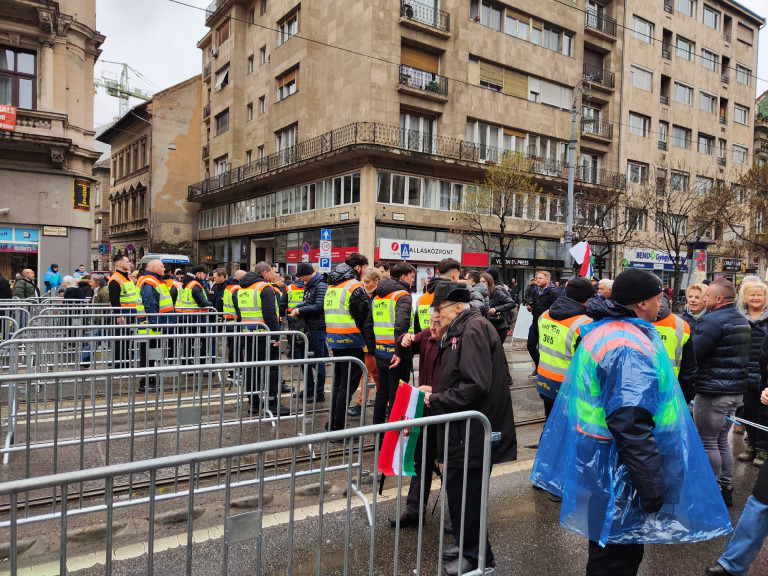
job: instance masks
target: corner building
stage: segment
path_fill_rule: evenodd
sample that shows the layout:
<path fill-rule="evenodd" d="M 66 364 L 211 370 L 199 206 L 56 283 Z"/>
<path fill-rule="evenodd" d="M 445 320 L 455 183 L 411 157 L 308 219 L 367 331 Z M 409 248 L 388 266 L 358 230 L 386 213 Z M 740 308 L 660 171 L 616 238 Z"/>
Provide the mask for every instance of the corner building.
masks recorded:
<path fill-rule="evenodd" d="M 507 265 L 519 282 L 531 276 L 534 269 L 562 267 L 568 141 L 576 85 L 589 76 L 592 88 L 578 93 L 581 116 L 577 123 L 577 189 L 610 204 L 614 195 L 625 189 L 628 159 L 640 158 L 650 166 L 657 160 L 657 142 L 624 143 L 629 111 L 622 98 L 629 85 L 632 4 L 655 15 L 665 14 L 662 0 L 649 3 L 540 2 L 524 0 L 514 4 L 484 0 L 321 2 L 216 0 L 206 11 L 207 34 L 198 44 L 202 54 L 204 98 L 200 179 L 189 187 L 187 200 L 199 204 L 199 256 L 208 263 L 247 267 L 265 258 L 291 269 L 308 247 L 307 258 L 317 263 L 320 227 L 333 229 L 332 261 L 341 261 L 349 251 L 358 250 L 372 258 L 398 260 L 405 255 L 423 277 L 433 274 L 438 252 L 447 251 L 467 266 L 500 265 L 477 245 L 454 231 L 464 192 L 483 179 L 487 164 L 498 162 L 504 149 L 529 156 L 541 194 L 516 198 L 510 232 L 526 230 L 531 220 L 539 225 L 507 254 Z M 753 16 L 754 40 L 751 59 L 738 56 L 755 69 L 757 22 Z M 587 204 L 585 218 L 594 217 L 600 206 Z M 655 77 L 657 100 L 644 110 L 658 110 L 659 76 Z M 655 44 L 658 62 L 662 60 L 660 39 Z M 611 256 L 618 263 L 624 254 Z"/>

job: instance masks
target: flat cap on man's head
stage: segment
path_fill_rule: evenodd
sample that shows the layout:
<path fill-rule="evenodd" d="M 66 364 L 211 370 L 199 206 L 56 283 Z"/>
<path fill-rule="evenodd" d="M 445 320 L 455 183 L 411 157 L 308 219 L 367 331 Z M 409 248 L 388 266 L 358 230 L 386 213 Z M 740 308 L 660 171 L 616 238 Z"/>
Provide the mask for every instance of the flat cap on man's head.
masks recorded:
<path fill-rule="evenodd" d="M 457 303 L 470 302 L 470 293 L 467 285 L 460 282 L 440 282 L 435 289 L 433 303 L 430 305 L 434 308 L 447 301 Z"/>

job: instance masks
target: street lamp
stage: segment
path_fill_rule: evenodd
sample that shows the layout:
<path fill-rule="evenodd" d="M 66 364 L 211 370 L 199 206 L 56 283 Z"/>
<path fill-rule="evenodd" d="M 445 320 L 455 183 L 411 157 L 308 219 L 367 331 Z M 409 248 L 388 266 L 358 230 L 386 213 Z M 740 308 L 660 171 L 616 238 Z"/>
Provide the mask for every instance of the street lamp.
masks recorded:
<path fill-rule="evenodd" d="M 591 86 L 592 76 L 586 76 L 576 84 L 572 110 L 572 132 L 568 144 L 568 175 L 565 242 L 565 251 L 564 260 L 565 268 L 561 274 L 561 279 L 570 279 L 573 274 L 572 268 L 573 262 L 570 252 L 573 241 L 574 184 L 575 182 L 575 156 L 577 140 L 576 135 L 576 124 L 581 104 L 581 96 L 586 85 L 588 91 L 591 91 Z"/>

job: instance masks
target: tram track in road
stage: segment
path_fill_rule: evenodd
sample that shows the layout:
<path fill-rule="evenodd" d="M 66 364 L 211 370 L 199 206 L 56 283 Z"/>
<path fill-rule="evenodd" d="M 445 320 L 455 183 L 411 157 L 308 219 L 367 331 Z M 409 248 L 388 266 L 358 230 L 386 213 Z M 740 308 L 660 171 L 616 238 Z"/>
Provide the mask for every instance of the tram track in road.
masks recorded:
<path fill-rule="evenodd" d="M 56 497 L 50 496 L 31 497 L 23 503 L 26 513 L 36 510 L 50 509 L 55 506 L 61 506 L 61 494 L 57 493 Z M 129 483 L 115 484 L 112 488 L 112 493 L 114 498 L 150 490 L 150 480 L 138 480 Z M 308 464 L 313 460 L 318 460 L 317 456 L 307 455 L 298 455 L 294 458 L 290 456 L 267 461 L 263 465 L 263 469 L 290 467 L 294 461 L 296 465 Z M 67 502 L 87 501 L 92 500 L 96 501 L 103 500 L 107 491 L 101 487 L 68 494 Z M 156 490 L 162 490 L 170 486 L 184 486 L 189 484 L 190 474 L 183 474 L 155 480 Z M 196 476 L 196 484 L 220 478 L 226 474 L 226 469 L 220 469 L 200 471 Z M 516 429 L 539 425 L 547 420 L 543 417 L 519 420 L 515 425 Z M 343 446 L 333 449 L 329 449 L 327 453 L 329 460 L 339 459 L 349 452 L 346 441 Z M 239 464 L 236 472 L 245 474 L 259 470 L 259 462 Z M 0 516 L 10 514 L 10 504 L 2 503 L 0 507 Z M 364 445 L 363 454 L 373 454 L 376 446 L 372 443 Z"/>

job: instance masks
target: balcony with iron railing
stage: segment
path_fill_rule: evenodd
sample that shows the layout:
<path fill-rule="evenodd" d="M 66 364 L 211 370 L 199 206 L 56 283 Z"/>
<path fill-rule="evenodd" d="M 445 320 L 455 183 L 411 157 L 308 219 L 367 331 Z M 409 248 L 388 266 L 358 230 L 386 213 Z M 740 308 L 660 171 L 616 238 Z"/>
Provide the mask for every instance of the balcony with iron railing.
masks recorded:
<path fill-rule="evenodd" d="M 595 138 L 601 140 L 613 140 L 613 127 L 612 123 L 597 119 L 587 118 L 583 118 L 581 121 L 581 132 L 582 136 Z"/>
<path fill-rule="evenodd" d="M 722 124 L 727 124 L 727 116 L 725 113 L 721 113 L 719 117 L 719 123 Z"/>
<path fill-rule="evenodd" d="M 669 96 L 665 95 L 660 95 L 660 103 L 664 105 L 669 105 Z"/>
<path fill-rule="evenodd" d="M 662 58 L 666 59 L 667 60 L 671 60 L 671 46 L 667 43 L 662 43 Z"/>
<path fill-rule="evenodd" d="M 400 23 L 404 25 L 414 27 L 418 29 L 431 28 L 442 32 L 439 36 L 446 36 L 450 31 L 450 14 L 427 4 L 413 0 L 403 0 L 401 5 L 400 12 L 401 16 Z"/>
<path fill-rule="evenodd" d="M 203 80 L 207 80 L 210 78 L 211 74 L 212 66 L 212 62 L 210 62 L 204 66 L 203 75 Z"/>
<path fill-rule="evenodd" d="M 220 12 L 223 7 L 227 4 L 229 0 L 213 0 L 208 6 L 205 10 L 206 15 L 205 20 L 205 24 L 208 25 L 210 20 L 218 13 Z"/>
<path fill-rule="evenodd" d="M 203 107 L 202 113 L 203 119 L 208 119 L 210 115 L 211 109 L 211 104 L 209 103 Z"/>
<path fill-rule="evenodd" d="M 729 76 L 726 72 L 726 74 L 721 74 L 721 82 L 725 84 L 728 84 L 729 82 Z"/>
<path fill-rule="evenodd" d="M 210 149 L 209 145 L 204 145 L 202 148 L 202 159 L 205 160 L 209 158 Z"/>
<path fill-rule="evenodd" d="M 612 40 L 616 39 L 618 25 L 616 20 L 589 10 L 585 14 L 585 27 L 588 31 L 597 32 L 602 36 L 605 36 Z"/>
<path fill-rule="evenodd" d="M 722 156 L 718 156 L 717 160 L 717 164 L 720 166 L 725 166 L 726 164 L 726 158 Z"/>
<path fill-rule="evenodd" d="M 668 0 L 664 0 L 664 10 L 669 13 L 673 13 L 674 12 L 674 8 L 672 2 Z"/>
<path fill-rule="evenodd" d="M 613 89 L 615 86 L 615 75 L 614 73 L 593 65 L 584 62 L 583 67 L 583 79 L 589 79 L 593 82 L 601 86 Z"/>
<path fill-rule="evenodd" d="M 437 74 L 401 64 L 399 70 L 398 90 L 403 90 L 443 102 L 447 100 L 448 94 L 448 79 Z"/>
<path fill-rule="evenodd" d="M 290 166 L 327 156 L 334 152 L 375 149 L 380 151 L 387 148 L 402 153 L 416 153 L 433 156 L 437 160 L 449 159 L 484 164 L 498 162 L 510 151 L 424 132 L 409 130 L 390 125 L 368 122 L 359 122 L 342 127 L 277 152 L 258 160 L 206 179 L 188 187 L 188 200 L 200 201 L 203 196 L 240 185 L 245 185 L 279 172 Z M 529 171 L 540 176 L 568 181 L 568 163 L 553 159 L 549 159 L 529 154 Z M 624 188 L 626 182 L 623 174 L 599 170 L 599 185 L 615 188 Z"/>
<path fill-rule="evenodd" d="M 667 149 L 667 142 L 662 140 L 659 140 L 658 143 L 658 149 L 664 151 L 668 150 Z"/>

